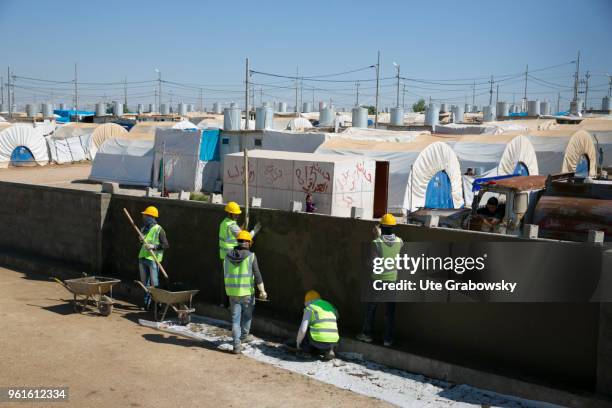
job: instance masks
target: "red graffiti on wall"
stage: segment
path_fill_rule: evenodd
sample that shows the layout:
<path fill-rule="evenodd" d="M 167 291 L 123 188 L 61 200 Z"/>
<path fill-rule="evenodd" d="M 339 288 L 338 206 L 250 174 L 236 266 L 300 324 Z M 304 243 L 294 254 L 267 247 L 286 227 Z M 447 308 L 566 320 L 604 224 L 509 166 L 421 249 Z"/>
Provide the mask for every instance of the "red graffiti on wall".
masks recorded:
<path fill-rule="evenodd" d="M 237 179 L 241 182 L 245 181 L 244 180 L 244 175 L 245 169 L 244 165 L 240 166 L 236 165 L 227 169 L 227 174 L 229 178 L 233 180 Z M 255 176 L 253 168 L 249 168 L 249 183 L 253 182 Z"/>
<path fill-rule="evenodd" d="M 331 177 L 329 172 L 322 169 L 318 163 L 314 163 L 309 166 L 307 165 L 302 168 L 295 168 L 295 175 L 299 184 L 304 192 L 309 193 L 324 193 L 328 191 Z"/>
<path fill-rule="evenodd" d="M 373 180 L 372 173 L 366 169 L 364 163 L 360 162 L 361 163 L 357 163 L 354 169 L 348 169 L 344 172 L 340 173 L 336 180 L 338 186 L 339 192 L 353 192 L 357 191 L 358 187 L 361 189 L 361 183 L 363 182 L 371 184 Z"/>
<path fill-rule="evenodd" d="M 274 164 L 269 164 L 271 165 L 266 165 L 264 169 L 264 179 L 267 184 L 275 184 L 275 182 L 283 177 L 283 172 L 281 168 L 277 168 Z"/>

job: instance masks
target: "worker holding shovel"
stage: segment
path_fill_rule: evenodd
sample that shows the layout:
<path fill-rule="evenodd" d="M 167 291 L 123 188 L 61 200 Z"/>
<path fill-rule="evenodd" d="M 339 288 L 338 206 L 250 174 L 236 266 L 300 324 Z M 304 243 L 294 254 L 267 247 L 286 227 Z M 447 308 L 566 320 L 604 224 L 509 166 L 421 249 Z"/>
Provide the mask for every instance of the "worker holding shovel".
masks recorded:
<path fill-rule="evenodd" d="M 142 212 L 143 226 L 141 229 L 141 240 L 142 244 L 138 256 L 140 279 L 145 286 L 152 286 L 157 287 L 159 284 L 159 268 L 158 263 L 162 262 L 164 250 L 168 248 L 169 246 L 164 229 L 156 222 L 159 215 L 157 208 L 153 206 L 149 206 Z M 143 305 L 145 310 L 149 310 L 151 299 L 149 292 L 145 292 Z"/>
<path fill-rule="evenodd" d="M 232 322 L 233 354 L 240 354 L 242 350 L 242 343 L 249 342 L 249 334 L 255 302 L 255 284 L 259 292 L 259 298 L 265 300 L 267 296 L 255 254 L 250 251 L 252 240 L 251 234 L 246 231 L 241 231 L 236 238 L 237 246 L 224 257 L 224 280 L 225 292 L 229 298 Z"/>

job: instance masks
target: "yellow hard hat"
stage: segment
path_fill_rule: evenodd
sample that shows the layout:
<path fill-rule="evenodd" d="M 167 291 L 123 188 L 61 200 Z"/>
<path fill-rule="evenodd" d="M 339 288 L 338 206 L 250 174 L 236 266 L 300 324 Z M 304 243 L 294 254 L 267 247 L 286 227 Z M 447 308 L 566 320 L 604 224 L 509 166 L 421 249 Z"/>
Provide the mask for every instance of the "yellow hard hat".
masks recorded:
<path fill-rule="evenodd" d="M 231 214 L 235 214 L 237 215 L 242 213 L 242 212 L 239 206 L 236 202 L 231 201 L 226 204 L 225 209 L 226 212 Z"/>
<path fill-rule="evenodd" d="M 248 231 L 244 230 L 241 230 L 236 238 L 239 241 L 247 241 L 252 242 L 252 238 L 250 233 Z"/>
<path fill-rule="evenodd" d="M 306 292 L 304 302 L 306 303 L 311 301 L 316 300 L 321 298 L 320 294 L 316 291 L 314 290 L 310 290 Z"/>
<path fill-rule="evenodd" d="M 148 215 L 152 217 L 157 218 L 159 217 L 159 213 L 157 208 L 153 206 L 150 206 L 146 208 L 141 214 L 146 215 Z"/>
<path fill-rule="evenodd" d="M 380 221 L 380 224 L 387 226 L 393 226 L 397 224 L 395 217 L 391 214 L 389 213 L 385 213 L 387 214 L 384 214 Z"/>

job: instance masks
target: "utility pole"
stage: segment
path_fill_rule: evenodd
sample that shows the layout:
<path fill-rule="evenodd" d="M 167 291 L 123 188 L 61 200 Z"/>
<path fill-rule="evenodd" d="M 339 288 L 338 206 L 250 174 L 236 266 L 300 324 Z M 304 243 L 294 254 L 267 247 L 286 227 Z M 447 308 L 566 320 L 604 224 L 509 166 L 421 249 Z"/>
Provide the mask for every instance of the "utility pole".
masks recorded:
<path fill-rule="evenodd" d="M 3 78 L 4 77 L 0 76 L 0 93 L 1 99 L 0 103 L 3 104 L 4 104 L 4 85 Z"/>
<path fill-rule="evenodd" d="M 403 85 L 402 96 L 402 109 L 405 109 L 405 87 L 406 87 L 405 83 L 401 84 Z"/>
<path fill-rule="evenodd" d="M 200 88 L 200 93 L 199 97 L 200 101 L 200 107 L 199 112 L 203 112 L 204 111 L 203 104 L 203 90 L 204 89 Z"/>
<path fill-rule="evenodd" d="M 300 104 L 299 102 L 300 107 L 303 107 L 303 79 L 301 79 L 300 82 Z"/>
<path fill-rule="evenodd" d="M 312 100 L 313 110 L 318 109 L 315 106 L 315 90 L 313 86 L 312 91 Z"/>
<path fill-rule="evenodd" d="M 162 86 L 161 71 L 158 69 L 155 70 L 158 72 L 158 94 L 159 100 L 158 109 L 161 114 L 162 95 Z"/>
<path fill-rule="evenodd" d="M 588 91 L 589 85 L 590 73 L 591 72 L 587 71 L 585 77 L 586 78 L 585 83 L 585 112 L 588 108 Z"/>
<path fill-rule="evenodd" d="M 294 108 L 295 113 L 298 113 L 299 112 L 298 107 L 298 85 L 299 71 L 299 67 L 300 66 L 296 67 L 295 87 L 295 110 Z"/>
<path fill-rule="evenodd" d="M 579 77 L 580 61 L 580 51 L 578 51 L 576 62 L 576 70 L 574 76 L 574 101 L 577 101 L 578 99 Z M 580 109 L 580 107 L 577 108 Z"/>
<path fill-rule="evenodd" d="M 128 105 L 127 90 L 127 77 L 125 77 L 124 80 L 124 111 L 126 110 Z"/>
<path fill-rule="evenodd" d="M 497 84 L 496 89 L 496 107 L 499 101 L 499 84 Z"/>
<path fill-rule="evenodd" d="M 527 93 L 528 75 L 528 63 L 526 66 L 525 77 L 525 81 L 524 94 L 523 101 L 524 111 L 527 111 Z"/>
<path fill-rule="evenodd" d="M 379 127 L 378 126 L 378 122 L 379 100 L 379 92 L 380 70 L 380 51 L 378 51 L 378 55 L 376 67 L 376 87 L 375 108 L 375 128 Z"/>
<path fill-rule="evenodd" d="M 560 111 L 560 100 L 561 96 L 559 91 L 557 99 L 557 111 L 555 112 L 559 113 Z"/>
<path fill-rule="evenodd" d="M 491 75 L 491 78 L 489 82 L 490 84 L 490 92 L 489 105 L 492 105 L 493 86 L 494 81 L 493 79 L 493 75 Z"/>
<path fill-rule="evenodd" d="M 12 118 L 12 114 L 11 87 L 11 85 L 10 66 L 8 67 L 7 68 L 7 96 L 9 108 L 8 113 L 9 111 L 9 118 Z"/>
<path fill-rule="evenodd" d="M 359 105 L 359 88 L 360 84 L 358 80 L 356 83 L 356 102 L 355 106 L 358 107 Z"/>
<path fill-rule="evenodd" d="M 395 67 L 396 66 L 397 71 L 396 80 L 397 78 L 396 93 L 396 107 L 399 107 L 399 98 L 400 80 L 400 65 L 394 62 Z"/>
<path fill-rule="evenodd" d="M 246 60 L 245 79 L 245 130 L 248 130 L 249 126 L 249 81 L 250 77 L 249 68 L 249 59 L 247 56 Z M 242 149 L 245 149 L 244 137 L 240 139 L 243 143 Z M 248 197 L 245 197 L 246 201 L 248 201 Z M 244 183 L 247 185 L 249 183 Z"/>
<path fill-rule="evenodd" d="M 260 106 L 263 106 L 263 89 L 264 88 L 260 87 Z"/>
<path fill-rule="evenodd" d="M 472 95 L 472 106 L 476 105 L 475 104 L 475 81 L 473 82 Z"/>
<path fill-rule="evenodd" d="M 78 79 L 77 68 L 77 64 L 75 61 L 74 68 L 74 81 L 75 101 L 75 112 L 76 120 L 77 124 L 79 122 L 78 107 Z"/>
<path fill-rule="evenodd" d="M 609 82 L 609 88 L 608 97 L 612 97 L 612 75 L 608 74 Z"/>

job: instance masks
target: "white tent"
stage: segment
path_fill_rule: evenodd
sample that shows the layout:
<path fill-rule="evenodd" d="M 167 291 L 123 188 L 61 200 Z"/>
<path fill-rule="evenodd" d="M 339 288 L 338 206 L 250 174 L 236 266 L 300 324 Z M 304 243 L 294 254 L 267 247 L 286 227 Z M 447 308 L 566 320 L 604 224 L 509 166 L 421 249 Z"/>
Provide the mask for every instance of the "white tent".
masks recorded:
<path fill-rule="evenodd" d="M 101 147 L 104 142 L 109 139 L 120 138 L 129 138 L 127 130 L 123 127 L 117 124 L 113 123 L 106 123 L 96 127 L 92 133 L 92 142 L 90 148 L 90 154 L 93 159 L 97 150 Z"/>
<path fill-rule="evenodd" d="M 306 129 L 313 128 L 313 126 L 311 122 L 307 119 L 302 117 L 291 119 L 287 125 L 287 129 L 290 130 L 301 130 Z"/>
<path fill-rule="evenodd" d="M 154 157 L 154 142 L 145 140 L 130 140 L 113 138 L 105 141 L 100 148 L 94 160 L 89 178 L 90 180 L 116 182 L 122 184 L 142 186 L 150 186 L 152 177 L 152 169 Z"/>
<path fill-rule="evenodd" d="M 212 160 L 208 161 L 201 160 L 202 131 L 187 132 L 178 130 L 159 129 L 156 133 L 154 149 L 155 153 L 153 168 L 154 172 L 154 186 L 161 188 L 162 181 L 160 175 L 161 162 L 163 163 L 165 188 L 170 191 L 177 191 L 181 190 L 190 191 L 213 191 L 215 182 L 220 178 L 220 162 Z"/>
<path fill-rule="evenodd" d="M 172 129 L 183 130 L 197 130 L 198 128 L 197 126 L 188 120 L 181 120 L 183 121 L 176 122 L 172 127 Z"/>
<path fill-rule="evenodd" d="M 0 131 L 0 168 L 7 168 L 11 162 L 11 157 L 14 153 L 30 163 L 40 165 L 44 165 L 48 164 L 49 160 L 47 145 L 45 137 L 52 132 L 53 128 L 47 124 L 43 125 L 38 125 L 35 127 L 29 124 L 15 124 L 7 126 L 3 126 Z"/>
<path fill-rule="evenodd" d="M 553 136 L 538 136 L 530 135 L 528 137 L 536 152 L 540 174 L 546 175 L 575 170 L 579 160 L 585 157 L 588 159 L 588 169 L 591 176 L 595 175 L 596 171 L 597 156 L 594 141 L 590 133 L 583 130 L 578 130 L 570 136 L 555 135 Z"/>
<path fill-rule="evenodd" d="M 51 136 L 47 137 L 47 142 L 49 146 L 49 150 L 52 161 L 59 164 L 75 162 L 92 159 L 90 149 L 92 138 L 92 134 L 98 126 L 97 124 L 81 123 L 76 123 L 72 122 L 65 125 L 59 126 Z"/>
<path fill-rule="evenodd" d="M 332 138 L 318 148 L 317 153 L 365 156 L 376 160 L 389 162 L 389 176 L 388 207 L 393 210 L 403 210 L 408 209 L 412 211 L 425 206 L 428 187 L 431 181 L 443 171 L 448 178 L 452 208 L 459 208 L 464 205 L 460 165 L 457 157 L 449 145 L 445 143 L 428 141 L 405 143 L 379 142 L 349 140 L 337 138 Z"/>

